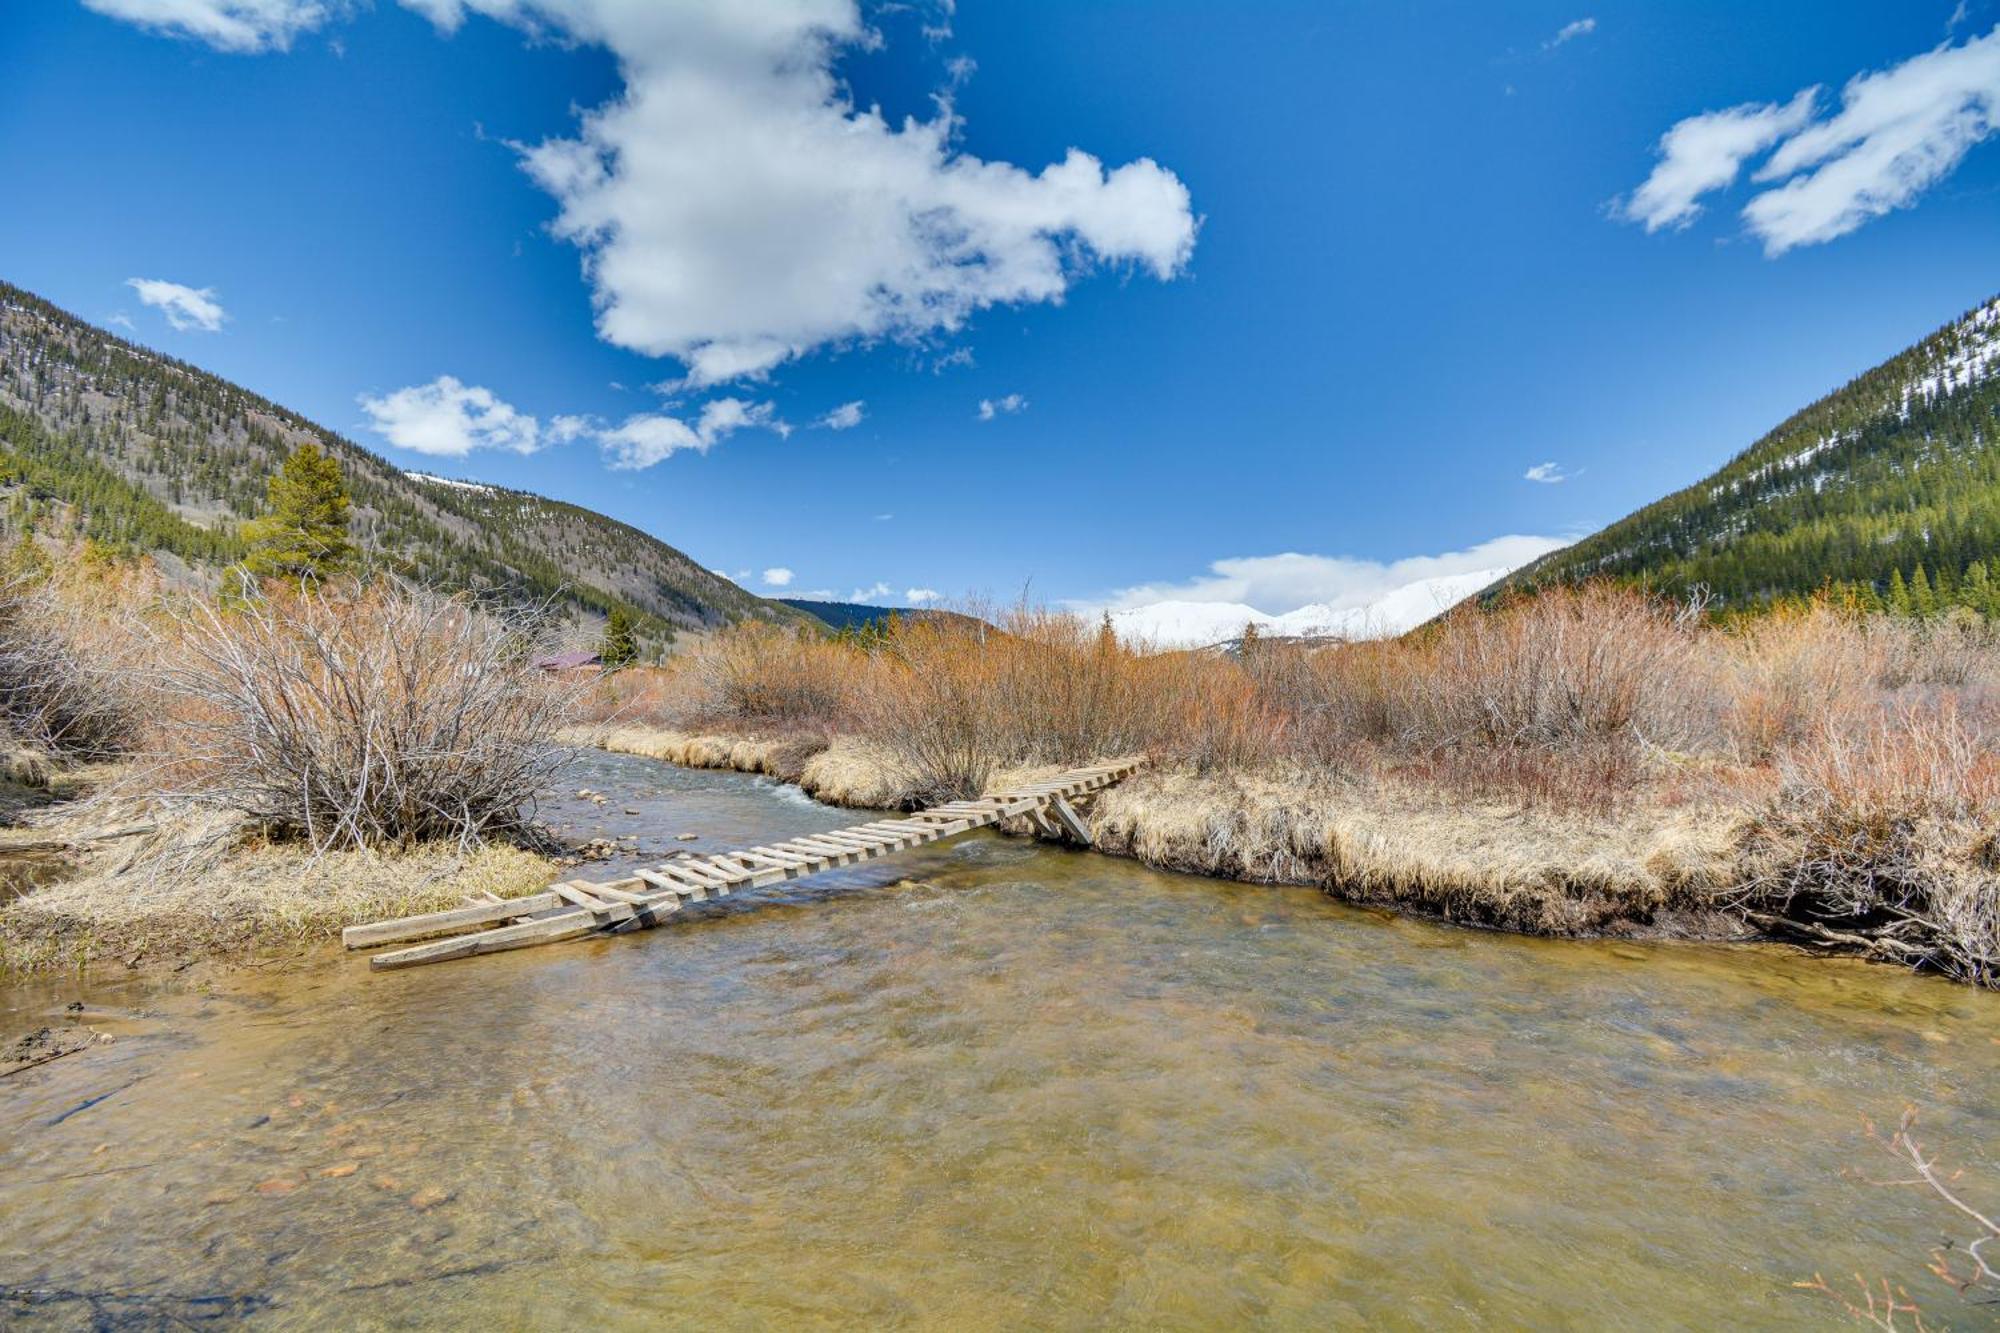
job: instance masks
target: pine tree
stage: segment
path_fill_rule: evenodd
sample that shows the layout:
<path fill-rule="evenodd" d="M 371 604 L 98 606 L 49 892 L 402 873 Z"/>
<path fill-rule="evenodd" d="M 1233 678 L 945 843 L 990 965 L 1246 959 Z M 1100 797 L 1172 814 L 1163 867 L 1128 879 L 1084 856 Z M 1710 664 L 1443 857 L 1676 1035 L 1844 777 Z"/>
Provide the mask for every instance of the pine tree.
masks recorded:
<path fill-rule="evenodd" d="M 1920 561 L 1917 565 L 1909 585 L 1911 607 L 1914 614 L 1923 617 L 1934 616 L 1939 609 L 1938 600 L 1924 563 Z"/>
<path fill-rule="evenodd" d="M 10 585 L 31 586 L 45 582 L 53 573 L 53 566 L 47 554 L 31 533 L 24 532 L 8 553 L 0 578 Z"/>
<path fill-rule="evenodd" d="M 1885 598 L 1887 610 L 1893 615 L 1906 617 L 1912 614 L 1913 608 L 1909 588 L 1899 567 L 1891 571 L 1888 593 Z"/>
<path fill-rule="evenodd" d="M 337 462 L 311 441 L 300 444 L 267 483 L 267 513 L 245 525 L 244 533 L 250 548 L 243 563 L 257 577 L 321 579 L 343 572 L 354 560 L 358 552 L 349 530 L 350 500 Z"/>
<path fill-rule="evenodd" d="M 629 613 L 621 606 L 614 606 L 608 614 L 599 652 L 600 660 L 605 670 L 614 670 L 631 664 L 638 657 L 638 648 Z"/>
<path fill-rule="evenodd" d="M 1991 579 L 1984 560 L 1975 560 L 1968 566 L 1963 584 L 1963 599 L 1966 605 L 1983 616 L 1991 617 L 2000 612 L 2000 602 L 1996 602 L 1996 588 Z"/>

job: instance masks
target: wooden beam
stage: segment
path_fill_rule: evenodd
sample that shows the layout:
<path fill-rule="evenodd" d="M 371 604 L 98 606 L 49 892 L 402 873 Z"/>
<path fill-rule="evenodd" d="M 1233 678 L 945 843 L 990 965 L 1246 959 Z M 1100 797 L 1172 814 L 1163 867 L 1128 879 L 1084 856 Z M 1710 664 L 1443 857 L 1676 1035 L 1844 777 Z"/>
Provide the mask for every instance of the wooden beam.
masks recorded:
<path fill-rule="evenodd" d="M 563 900 L 552 891 L 491 903 L 348 927 L 341 933 L 344 946 L 351 949 L 444 933 L 560 907 Z"/>
<path fill-rule="evenodd" d="M 1087 847 L 1092 845 L 1092 839 L 1087 827 L 1066 800 L 1057 796 L 1047 807 L 1048 814 L 1073 838 L 1082 845 Z"/>

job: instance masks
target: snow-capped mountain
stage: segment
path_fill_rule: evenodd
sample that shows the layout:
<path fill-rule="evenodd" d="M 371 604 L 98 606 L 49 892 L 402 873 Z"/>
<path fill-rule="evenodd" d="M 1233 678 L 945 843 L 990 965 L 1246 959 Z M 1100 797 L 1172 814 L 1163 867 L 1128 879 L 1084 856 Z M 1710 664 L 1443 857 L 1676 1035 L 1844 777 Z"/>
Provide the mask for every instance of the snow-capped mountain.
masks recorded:
<path fill-rule="evenodd" d="M 1349 640 L 1392 636 L 1416 627 L 1505 576 L 1511 568 L 1504 567 L 1416 580 L 1364 604 L 1340 607 L 1322 602 L 1274 616 L 1242 603 L 1172 600 L 1156 602 L 1110 613 L 1114 628 L 1126 642 L 1160 648 L 1181 648 L 1213 645 L 1240 638 L 1247 625 L 1254 625 L 1261 635 Z"/>

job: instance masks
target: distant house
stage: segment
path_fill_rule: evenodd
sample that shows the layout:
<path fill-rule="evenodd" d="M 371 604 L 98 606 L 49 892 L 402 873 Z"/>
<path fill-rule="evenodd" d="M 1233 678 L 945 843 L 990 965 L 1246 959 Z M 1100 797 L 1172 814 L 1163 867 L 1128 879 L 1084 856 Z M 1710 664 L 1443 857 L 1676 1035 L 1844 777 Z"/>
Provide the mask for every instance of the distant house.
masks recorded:
<path fill-rule="evenodd" d="M 599 654 L 592 650 L 576 650 L 535 659 L 532 664 L 537 669 L 549 672 L 597 672 L 602 670 L 603 665 Z"/>

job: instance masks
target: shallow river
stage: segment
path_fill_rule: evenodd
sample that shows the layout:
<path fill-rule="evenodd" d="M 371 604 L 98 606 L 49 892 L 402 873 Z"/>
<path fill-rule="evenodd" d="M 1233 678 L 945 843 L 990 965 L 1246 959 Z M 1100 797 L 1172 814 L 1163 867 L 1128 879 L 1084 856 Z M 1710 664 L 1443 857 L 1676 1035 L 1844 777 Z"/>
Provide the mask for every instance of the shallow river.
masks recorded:
<path fill-rule="evenodd" d="M 1765 950 L 1557 943 L 1456 930 L 1344 908 L 1311 891 L 1222 884 L 980 834 L 708 908 L 659 931 L 378 975 L 331 949 L 199 989 L 112 977 L 0 989 L 0 1035 L 62 1018 L 70 1002 L 119 1039 L 0 1083 L 0 1321 L 143 1327 L 241 1314 L 270 1326 L 791 1326 L 843 1322 L 954 1327 L 1267 1324 L 1515 1327 L 1826 1326 L 1835 1311 L 1790 1284 L 1817 1271 L 1892 1273 L 1961 1325 L 1978 1322 L 1921 1269 L 1946 1220 L 1925 1196 L 1856 1179 L 1897 1174 L 1859 1129 L 1920 1101 L 1930 1133 L 2000 1192 L 2000 998 L 1879 968 Z M 854 822 L 762 780 L 593 756 L 574 780 L 608 792 L 611 804 L 559 803 L 582 830 L 693 832 L 712 850 Z"/>

